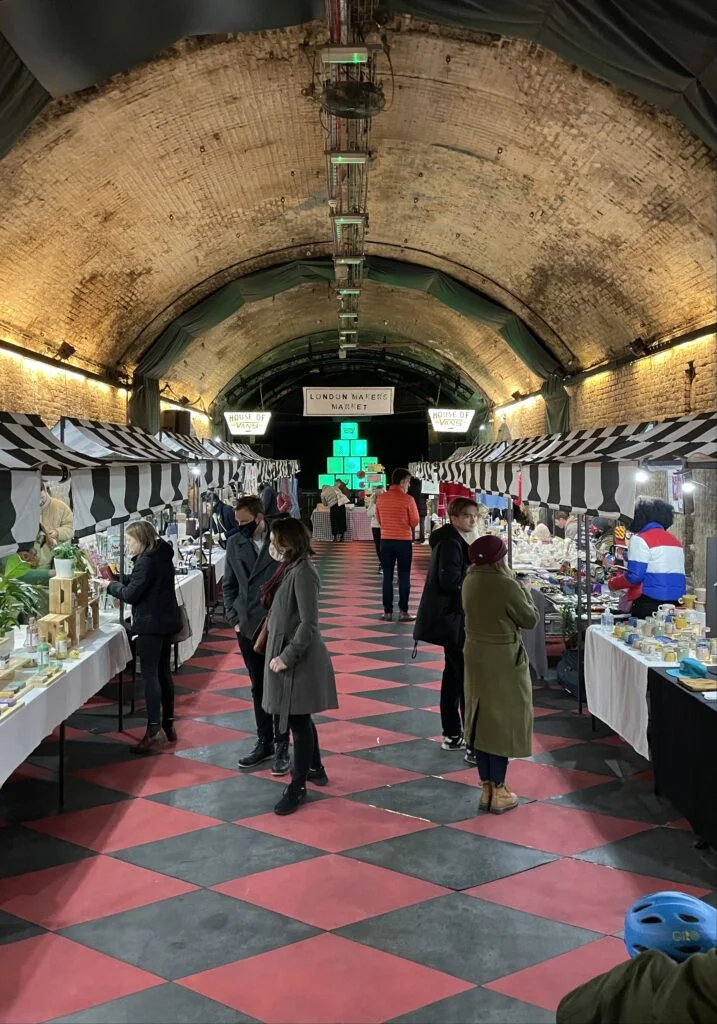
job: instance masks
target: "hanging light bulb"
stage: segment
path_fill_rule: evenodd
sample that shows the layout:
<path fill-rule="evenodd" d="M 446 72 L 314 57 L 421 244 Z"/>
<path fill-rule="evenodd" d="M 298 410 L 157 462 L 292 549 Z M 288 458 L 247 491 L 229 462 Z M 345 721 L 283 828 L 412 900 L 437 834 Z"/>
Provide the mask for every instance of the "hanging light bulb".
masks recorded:
<path fill-rule="evenodd" d="M 648 481 L 650 476 L 649 472 L 643 468 L 639 468 L 636 472 L 635 477 L 636 481 L 640 483 L 644 483 Z"/>

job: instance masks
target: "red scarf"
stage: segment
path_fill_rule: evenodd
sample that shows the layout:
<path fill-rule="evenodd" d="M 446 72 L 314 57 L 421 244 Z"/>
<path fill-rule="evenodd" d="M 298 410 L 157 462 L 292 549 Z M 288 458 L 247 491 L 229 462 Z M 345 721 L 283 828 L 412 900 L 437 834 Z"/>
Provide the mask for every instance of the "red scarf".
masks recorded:
<path fill-rule="evenodd" d="M 283 561 L 270 579 L 260 587 L 260 600 L 264 609 L 268 611 L 272 606 L 277 591 L 283 579 L 284 574 L 291 563 Z"/>

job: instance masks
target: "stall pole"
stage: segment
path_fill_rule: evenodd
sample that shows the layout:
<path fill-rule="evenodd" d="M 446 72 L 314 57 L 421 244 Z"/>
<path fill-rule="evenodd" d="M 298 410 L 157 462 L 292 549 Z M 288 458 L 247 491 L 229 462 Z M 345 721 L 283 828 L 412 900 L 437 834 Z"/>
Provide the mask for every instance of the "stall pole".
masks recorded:
<path fill-rule="evenodd" d="M 65 758 L 66 736 L 66 728 L 64 719 L 59 726 L 59 755 L 58 788 L 58 803 L 60 808 L 64 808 L 65 798 Z"/>
<path fill-rule="evenodd" d="M 118 732 L 124 732 L 124 687 L 123 672 L 121 669 L 117 676 L 118 686 Z M 119 524 L 119 571 L 120 581 L 123 582 L 125 574 L 125 532 L 124 523 Z M 124 602 L 120 599 L 119 608 L 119 620 L 123 629 L 125 628 L 124 621 Z M 135 710 L 135 695 L 133 686 L 131 698 L 130 714 L 134 716 Z"/>
<path fill-rule="evenodd" d="M 584 517 L 585 537 L 585 551 L 586 555 L 585 562 L 586 567 L 585 574 L 586 596 L 586 630 L 592 625 L 592 593 L 591 570 L 590 547 L 590 532 L 591 518 L 587 513 Z M 582 705 L 579 712 L 582 714 Z"/>
<path fill-rule="evenodd" d="M 580 540 L 583 528 L 583 515 L 577 515 L 577 532 L 576 536 L 577 546 L 576 603 L 577 649 L 577 683 L 578 705 L 578 714 L 582 716 L 583 706 L 582 683 L 581 667 L 583 647 L 582 622 L 582 603 L 580 561 Z"/>
<path fill-rule="evenodd" d="M 509 567 L 512 568 L 513 562 L 513 540 L 512 535 L 513 513 L 513 503 L 511 495 L 507 493 L 507 546 L 508 550 L 507 554 Z"/>

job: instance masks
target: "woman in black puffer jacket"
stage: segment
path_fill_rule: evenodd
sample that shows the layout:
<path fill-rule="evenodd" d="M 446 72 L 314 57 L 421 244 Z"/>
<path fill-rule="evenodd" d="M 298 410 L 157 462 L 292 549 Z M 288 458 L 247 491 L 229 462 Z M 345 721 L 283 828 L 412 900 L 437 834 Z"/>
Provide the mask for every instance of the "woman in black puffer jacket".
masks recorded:
<path fill-rule="evenodd" d="M 137 636 L 136 651 L 141 663 L 141 673 L 144 682 L 148 723 L 145 736 L 133 749 L 133 753 L 144 754 L 165 741 L 176 742 L 177 737 L 174 725 L 174 686 L 170 668 L 171 650 L 171 637 L 179 632 L 181 623 L 180 613 L 176 597 L 172 546 L 160 538 L 150 523 L 143 521 L 130 525 L 126 532 L 129 550 L 134 562 L 133 573 L 123 581 L 109 582 L 106 586 L 109 594 L 132 606 L 132 634 Z"/>

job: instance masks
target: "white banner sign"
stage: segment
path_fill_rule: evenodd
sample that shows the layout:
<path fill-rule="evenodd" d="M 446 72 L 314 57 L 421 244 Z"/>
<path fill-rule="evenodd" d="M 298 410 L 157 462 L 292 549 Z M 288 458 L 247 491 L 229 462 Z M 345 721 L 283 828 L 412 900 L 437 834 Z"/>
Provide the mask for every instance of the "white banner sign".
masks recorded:
<path fill-rule="evenodd" d="M 428 409 L 431 420 L 433 430 L 437 432 L 456 433 L 467 433 L 475 413 L 475 409 Z"/>
<path fill-rule="evenodd" d="M 255 412 L 233 411 L 224 413 L 227 426 L 231 434 L 235 436 L 244 435 L 258 436 L 265 434 L 271 417 L 271 412 Z"/>
<path fill-rule="evenodd" d="M 304 395 L 304 416 L 324 416 L 328 417 L 347 416 L 369 416 L 392 415 L 394 408 L 394 388 L 315 388 L 305 387 L 303 391 Z"/>

